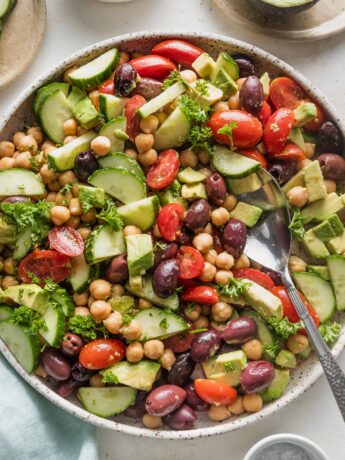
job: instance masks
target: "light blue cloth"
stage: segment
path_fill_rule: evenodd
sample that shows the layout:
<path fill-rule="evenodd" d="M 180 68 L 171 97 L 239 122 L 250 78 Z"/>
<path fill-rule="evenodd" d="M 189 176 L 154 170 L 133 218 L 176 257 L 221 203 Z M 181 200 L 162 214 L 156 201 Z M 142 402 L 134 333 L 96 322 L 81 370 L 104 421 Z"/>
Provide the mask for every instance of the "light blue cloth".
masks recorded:
<path fill-rule="evenodd" d="M 0 353 L 0 459 L 13 460 L 97 460 L 98 458 L 95 428 L 65 412 L 47 400 L 28 385 L 10 366 Z"/>

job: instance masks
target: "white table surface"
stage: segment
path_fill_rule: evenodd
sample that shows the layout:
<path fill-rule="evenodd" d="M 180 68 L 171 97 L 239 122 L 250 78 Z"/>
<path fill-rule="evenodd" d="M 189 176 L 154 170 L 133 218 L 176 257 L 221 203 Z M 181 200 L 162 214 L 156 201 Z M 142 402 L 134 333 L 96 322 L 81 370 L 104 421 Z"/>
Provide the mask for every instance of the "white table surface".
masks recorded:
<path fill-rule="evenodd" d="M 42 73 L 76 50 L 114 35 L 143 30 L 161 29 L 212 32 L 231 36 L 250 42 L 271 52 L 294 66 L 317 85 L 329 98 L 345 119 L 344 95 L 345 91 L 345 56 L 344 34 L 324 41 L 304 44 L 283 41 L 273 38 L 254 35 L 248 31 L 239 29 L 226 21 L 212 5 L 211 0 L 135 0 L 131 3 L 117 4 L 98 3 L 94 0 L 47 0 L 47 26 L 44 40 L 36 58 L 30 67 L 14 82 L 0 93 L 0 113 L 4 113 L 17 95 Z M 260 423 L 236 432 L 204 440 L 182 441 L 163 441 L 132 438 L 103 430 L 98 431 L 101 460 L 137 459 L 146 460 L 201 460 L 213 458 L 220 460 L 242 460 L 245 453 L 255 442 L 268 435 L 281 432 L 290 432 L 306 436 L 319 444 L 329 455 L 330 460 L 345 460 L 345 446 L 344 425 L 323 377 L 311 390 L 281 411 Z M 345 370 L 345 354 L 338 360 Z"/>

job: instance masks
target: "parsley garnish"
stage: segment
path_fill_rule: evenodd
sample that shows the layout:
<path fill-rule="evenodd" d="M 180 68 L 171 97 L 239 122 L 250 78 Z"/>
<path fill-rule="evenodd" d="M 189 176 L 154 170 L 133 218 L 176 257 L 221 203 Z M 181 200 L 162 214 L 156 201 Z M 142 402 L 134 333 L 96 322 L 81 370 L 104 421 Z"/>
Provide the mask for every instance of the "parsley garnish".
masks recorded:
<path fill-rule="evenodd" d="M 197 92 L 198 92 L 200 96 L 208 96 L 209 94 L 209 89 L 208 82 L 204 80 L 197 80 L 195 83 L 195 88 Z"/>
<path fill-rule="evenodd" d="M 111 370 L 107 370 L 103 372 L 102 377 L 102 382 L 110 384 L 115 384 L 115 385 L 119 383 L 118 377 L 116 375 L 115 376 Z"/>
<path fill-rule="evenodd" d="M 190 149 L 200 149 L 205 150 L 211 157 L 212 151 L 211 146 L 209 142 L 212 138 L 212 131 L 209 127 L 197 126 L 193 126 L 190 131 L 189 138 L 188 136 L 188 141 L 191 145 Z"/>
<path fill-rule="evenodd" d="M 299 321 L 295 323 L 291 323 L 286 317 L 281 320 L 280 320 L 273 316 L 274 317 L 268 318 L 268 322 L 272 329 L 274 329 L 276 333 L 277 333 L 286 339 L 291 335 L 294 335 L 300 331 L 303 327 L 301 321 Z"/>
<path fill-rule="evenodd" d="M 32 155 L 29 159 L 30 162 L 32 167 L 33 171 L 36 172 L 39 170 L 39 163 L 37 159 L 33 156 Z"/>
<path fill-rule="evenodd" d="M 165 318 L 161 320 L 159 324 L 160 327 L 166 330 L 167 329 L 169 325 L 167 319 Z"/>
<path fill-rule="evenodd" d="M 106 203 L 106 207 L 103 209 L 101 211 L 97 216 L 99 218 L 103 220 L 109 224 L 112 228 L 115 231 L 119 231 L 123 228 L 124 224 L 122 219 L 115 205 L 111 200 L 107 200 Z"/>
<path fill-rule="evenodd" d="M 39 313 L 26 306 L 21 306 L 14 309 L 12 316 L 10 318 L 10 323 L 17 324 L 26 328 L 32 333 L 36 333 L 41 330 L 47 331 L 47 327 L 45 321 L 41 317 Z"/>
<path fill-rule="evenodd" d="M 50 293 L 52 293 L 56 291 L 59 287 L 59 285 L 50 278 L 47 278 L 45 281 L 45 283 L 44 290 Z"/>
<path fill-rule="evenodd" d="M 173 70 L 169 75 L 164 81 L 162 87 L 163 91 L 167 90 L 170 87 L 174 84 L 178 82 L 179 82 L 186 86 L 186 82 L 183 79 L 181 75 L 179 70 Z"/>
<path fill-rule="evenodd" d="M 233 146 L 233 129 L 237 128 L 238 126 L 237 122 L 232 121 L 232 122 L 229 123 L 224 125 L 222 128 L 218 129 L 217 133 L 226 135 L 227 136 L 228 136 L 230 146 Z"/>
<path fill-rule="evenodd" d="M 182 187 L 180 183 L 176 180 L 175 179 L 169 187 L 169 190 L 174 198 L 176 198 L 180 196 Z"/>
<path fill-rule="evenodd" d="M 56 167 L 54 159 L 48 155 L 47 158 L 47 163 L 48 169 L 51 169 L 55 171 L 59 171 L 58 170 Z"/>
<path fill-rule="evenodd" d="M 123 325 L 129 325 L 133 318 L 132 316 L 128 314 L 124 314 L 122 317 L 122 321 Z"/>
<path fill-rule="evenodd" d="M 64 196 L 65 196 L 69 193 L 70 193 L 73 187 L 71 184 L 66 184 L 60 189 L 60 193 Z"/>
<path fill-rule="evenodd" d="M 303 223 L 303 217 L 301 213 L 300 209 L 297 208 L 293 210 L 293 215 L 289 228 L 291 231 L 294 238 L 298 240 L 302 240 L 305 234 L 305 231 Z"/>
<path fill-rule="evenodd" d="M 97 324 L 91 316 L 83 316 L 77 315 L 70 318 L 68 330 L 79 335 L 86 340 L 96 339 L 98 334 L 107 337 L 108 333 L 102 324 Z"/>
<path fill-rule="evenodd" d="M 159 250 L 165 250 L 167 248 L 167 244 L 163 242 L 159 242 L 157 241 L 153 249 L 154 252 L 157 252 Z"/>
<path fill-rule="evenodd" d="M 319 326 L 319 331 L 325 342 L 329 344 L 335 342 L 338 338 L 340 334 L 341 330 L 341 324 L 337 322 L 336 321 L 332 322 L 329 320 Z"/>
<path fill-rule="evenodd" d="M 231 362 L 226 362 L 228 363 L 224 363 L 224 369 L 226 373 L 228 373 L 234 371 L 236 368 L 235 363 Z"/>
<path fill-rule="evenodd" d="M 278 343 L 273 343 L 275 344 L 269 345 L 265 344 L 263 347 L 263 350 L 266 355 L 273 361 L 274 361 L 279 351 L 279 347 L 280 348 Z"/>
<path fill-rule="evenodd" d="M 41 279 L 35 274 L 30 271 L 25 272 L 30 279 L 32 283 L 37 284 L 41 284 Z"/>
<path fill-rule="evenodd" d="M 219 294 L 228 297 L 238 297 L 246 292 L 247 289 L 250 283 L 246 280 L 245 279 L 241 279 L 229 278 L 228 284 L 226 285 L 225 285 L 218 283 Z"/>
<path fill-rule="evenodd" d="M 176 293 L 180 293 L 183 292 L 184 288 L 184 286 L 180 286 L 176 288 L 175 291 Z"/>
<path fill-rule="evenodd" d="M 191 98 L 184 94 L 178 100 L 180 108 L 188 120 L 192 123 L 202 123 L 208 121 L 210 109 L 209 107 L 205 107 L 192 100 Z"/>

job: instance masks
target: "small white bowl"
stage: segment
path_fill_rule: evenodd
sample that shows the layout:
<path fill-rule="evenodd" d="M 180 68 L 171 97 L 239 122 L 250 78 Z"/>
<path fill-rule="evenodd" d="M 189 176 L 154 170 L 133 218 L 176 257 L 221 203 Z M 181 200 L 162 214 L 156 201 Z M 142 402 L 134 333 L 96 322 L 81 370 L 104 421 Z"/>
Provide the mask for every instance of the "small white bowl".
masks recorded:
<path fill-rule="evenodd" d="M 301 436 L 288 433 L 281 433 L 283 434 L 278 434 L 267 437 L 258 442 L 248 451 L 243 460 L 257 460 L 260 453 L 266 448 L 277 444 L 286 443 L 292 444 L 301 448 L 308 454 L 311 460 L 330 460 L 328 456 L 325 453 L 320 447 L 310 440 L 306 438 Z"/>

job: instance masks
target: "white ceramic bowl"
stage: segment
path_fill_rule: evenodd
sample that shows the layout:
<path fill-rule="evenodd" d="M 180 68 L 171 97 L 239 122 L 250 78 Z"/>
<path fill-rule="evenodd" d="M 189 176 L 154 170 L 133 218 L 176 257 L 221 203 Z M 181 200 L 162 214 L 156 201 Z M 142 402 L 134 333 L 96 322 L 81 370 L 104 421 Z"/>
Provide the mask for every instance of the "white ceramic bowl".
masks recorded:
<path fill-rule="evenodd" d="M 223 36 L 204 33 L 158 32 L 140 32 L 111 38 L 79 51 L 52 69 L 46 72 L 25 91 L 17 99 L 6 115 L 0 117 L 0 140 L 7 139 L 16 131 L 27 125 L 33 120 L 32 103 L 35 91 L 41 86 L 54 79 L 58 79 L 66 68 L 76 63 L 80 64 L 115 46 L 128 51 L 138 50 L 148 52 L 156 42 L 172 37 L 186 39 L 201 47 L 215 57 L 223 50 L 233 53 L 245 53 L 252 56 L 256 62 L 259 70 L 268 70 L 271 75 L 289 75 L 299 82 L 308 92 L 312 98 L 318 101 L 331 119 L 345 132 L 344 128 L 336 111 L 322 94 L 305 78 L 290 66 L 272 55 L 249 44 Z M 125 416 L 121 415 L 113 419 L 104 419 L 89 413 L 82 408 L 77 400 L 66 400 L 57 395 L 53 390 L 52 382 L 42 380 L 34 375 L 28 375 L 17 362 L 4 344 L 0 339 L 0 350 L 8 361 L 25 380 L 39 392 L 52 402 L 72 414 L 92 424 L 136 436 L 167 439 L 189 439 L 214 435 L 238 429 L 259 421 L 277 411 L 299 396 L 309 388 L 322 375 L 322 369 L 315 356 L 311 356 L 294 371 L 289 385 L 284 395 L 279 399 L 265 405 L 260 412 L 252 414 L 244 414 L 221 423 L 215 423 L 207 418 L 205 414 L 198 414 L 197 428 L 187 431 L 151 430 L 144 428 L 140 420 L 136 421 Z M 333 354 L 337 357 L 345 346 L 345 327 L 333 349 Z M 345 315 L 338 319 L 345 325 Z"/>

